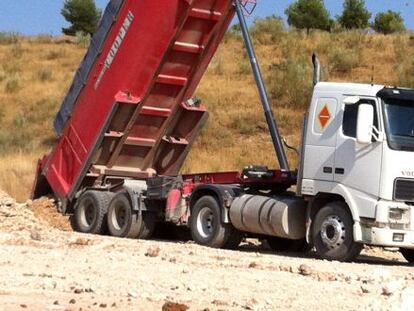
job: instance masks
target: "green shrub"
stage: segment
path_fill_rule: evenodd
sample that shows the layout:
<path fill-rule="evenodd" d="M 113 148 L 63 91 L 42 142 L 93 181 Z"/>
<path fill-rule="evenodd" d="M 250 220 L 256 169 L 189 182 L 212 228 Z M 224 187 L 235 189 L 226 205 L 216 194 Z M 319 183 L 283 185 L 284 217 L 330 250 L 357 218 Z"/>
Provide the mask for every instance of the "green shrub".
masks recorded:
<path fill-rule="evenodd" d="M 285 31 L 284 24 L 282 18 L 274 15 L 270 17 L 256 19 L 253 25 L 250 29 L 251 34 L 254 39 L 261 44 L 271 44 L 275 42 L 280 40 L 280 38 L 284 35 Z"/>
<path fill-rule="evenodd" d="M 51 81 L 53 78 L 53 74 L 51 70 L 47 69 L 42 69 L 37 72 L 37 78 L 42 82 Z"/>
<path fill-rule="evenodd" d="M 291 108 L 306 108 L 308 105 L 312 90 L 312 70 L 309 62 L 304 59 L 287 58 L 280 64 L 274 64 L 269 67 L 268 86 L 269 92 L 273 99 L 282 100 Z"/>
<path fill-rule="evenodd" d="M 8 78 L 5 85 L 5 92 L 8 93 L 15 93 L 19 91 L 21 87 L 20 82 L 20 78 L 17 76 L 12 76 Z"/>
<path fill-rule="evenodd" d="M 356 67 L 359 63 L 359 54 L 356 50 L 349 49 L 336 48 L 330 51 L 329 58 L 329 62 L 331 70 L 340 73 L 344 74 L 346 73 L 350 73 L 354 67 Z"/>
<path fill-rule="evenodd" d="M 377 32 L 385 34 L 393 34 L 391 33 L 401 32 L 405 31 L 404 19 L 401 15 L 401 13 L 390 10 L 378 13 L 375 17 L 375 19 L 372 25 L 373 29 Z"/>

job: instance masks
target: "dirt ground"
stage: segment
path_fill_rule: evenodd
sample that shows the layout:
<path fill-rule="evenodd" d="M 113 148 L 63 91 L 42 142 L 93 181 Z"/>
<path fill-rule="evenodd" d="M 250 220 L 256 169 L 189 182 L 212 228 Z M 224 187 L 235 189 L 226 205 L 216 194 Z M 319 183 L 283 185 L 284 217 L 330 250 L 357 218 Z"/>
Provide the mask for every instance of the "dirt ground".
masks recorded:
<path fill-rule="evenodd" d="M 305 257 L 298 254 L 275 254 L 255 240 L 245 241 L 238 251 L 219 250 L 202 247 L 190 242 L 164 241 L 143 241 L 84 235 L 72 232 L 66 218 L 57 214 L 53 202 L 45 199 L 20 205 L 4 193 L 0 192 L 0 310 L 192 310 L 317 310 L 321 308 L 340 310 L 414 310 L 414 268 L 408 265 L 398 253 L 374 248 L 366 249 L 356 263 L 329 262 L 316 259 L 310 254 Z"/>

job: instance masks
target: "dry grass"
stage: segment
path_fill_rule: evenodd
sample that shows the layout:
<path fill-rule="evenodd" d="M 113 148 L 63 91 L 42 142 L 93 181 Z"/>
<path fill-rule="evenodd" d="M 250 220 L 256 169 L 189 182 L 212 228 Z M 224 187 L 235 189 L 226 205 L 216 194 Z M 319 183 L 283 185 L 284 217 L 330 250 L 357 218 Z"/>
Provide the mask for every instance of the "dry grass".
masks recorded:
<path fill-rule="evenodd" d="M 16 154 L 4 156 L 0 158 L 0 188 L 4 191 L 12 194 L 19 201 L 25 201 L 30 193 L 34 176 L 34 170 L 37 161 L 36 159 L 40 157 L 40 153 L 18 153 Z"/>
<path fill-rule="evenodd" d="M 409 34 L 388 36 L 349 32 L 331 34 L 315 32 L 308 36 L 302 33 L 284 31 L 278 26 L 270 25 L 266 21 L 254 33 L 257 51 L 268 86 L 273 108 L 283 136 L 287 138 L 290 144 L 298 146 L 302 117 L 311 92 L 311 70 L 310 57 L 313 51 L 318 53 L 324 67 L 324 80 L 370 82 L 373 74 L 376 83 L 414 87 L 414 36 Z M 42 36 L 35 38 L 19 38 L 12 34 L 8 36 L 3 33 L 0 37 L 0 132 L 0 187 L 23 201 L 28 196 L 33 178 L 36 159 L 52 147 L 54 140 L 52 122 L 75 71 L 85 52 L 84 43 L 61 38 Z M 183 172 L 237 170 L 248 164 L 263 164 L 272 167 L 277 166 L 273 149 L 245 53 L 236 33 L 225 40 L 197 91 L 197 96 L 203 99 L 210 113 L 210 120 L 190 153 Z M 297 161 L 295 154 L 289 153 L 290 165 L 295 168 Z"/>

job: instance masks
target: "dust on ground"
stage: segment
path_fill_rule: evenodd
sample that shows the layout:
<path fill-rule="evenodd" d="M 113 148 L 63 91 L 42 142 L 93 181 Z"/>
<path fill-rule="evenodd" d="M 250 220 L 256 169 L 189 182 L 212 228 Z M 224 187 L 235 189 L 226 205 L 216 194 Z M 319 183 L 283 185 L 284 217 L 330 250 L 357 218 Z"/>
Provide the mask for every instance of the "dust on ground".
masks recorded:
<path fill-rule="evenodd" d="M 70 231 L 67 218 L 58 214 L 52 201 L 47 199 L 20 204 L 0 191 L 0 310 L 204 310 L 313 310 L 321 308 L 340 310 L 414 310 L 414 268 L 408 265 L 398 253 L 376 248 L 367 248 L 355 263 L 329 262 L 298 254 L 274 254 L 254 240 L 245 241 L 238 251 L 218 250 L 199 246 L 191 242 L 151 241 L 120 239 L 103 236 L 83 235 Z"/>

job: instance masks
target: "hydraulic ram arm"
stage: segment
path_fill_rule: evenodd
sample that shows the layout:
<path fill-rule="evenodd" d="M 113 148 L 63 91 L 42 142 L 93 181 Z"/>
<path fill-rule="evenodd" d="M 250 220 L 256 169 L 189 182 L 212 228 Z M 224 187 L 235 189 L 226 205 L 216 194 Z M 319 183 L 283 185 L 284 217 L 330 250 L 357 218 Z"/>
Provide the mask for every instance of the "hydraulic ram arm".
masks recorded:
<path fill-rule="evenodd" d="M 234 0 L 234 3 L 236 10 L 245 44 L 249 57 L 255 79 L 268 126 L 270 131 L 271 136 L 274 147 L 279 163 L 280 167 L 282 171 L 289 171 L 289 166 L 283 145 L 277 126 L 276 122 L 271 109 L 263 79 L 254 49 L 247 25 L 241 2 L 244 0 Z"/>

